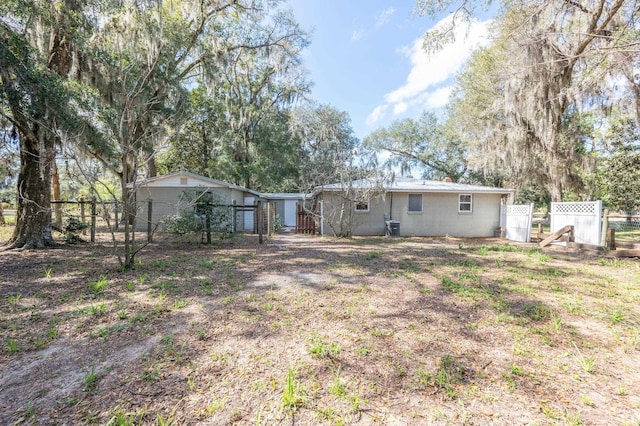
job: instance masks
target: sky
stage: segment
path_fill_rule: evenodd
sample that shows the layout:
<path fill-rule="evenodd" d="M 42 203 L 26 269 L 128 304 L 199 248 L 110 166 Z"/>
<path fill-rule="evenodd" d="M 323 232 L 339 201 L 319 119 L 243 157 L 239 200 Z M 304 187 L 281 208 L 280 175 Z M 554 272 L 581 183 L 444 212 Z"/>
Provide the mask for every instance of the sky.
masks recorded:
<path fill-rule="evenodd" d="M 429 58 L 422 49 L 423 34 L 440 21 L 414 15 L 415 0 L 289 0 L 289 5 L 303 29 L 311 32 L 311 44 L 302 55 L 312 83 L 312 98 L 322 104 L 327 104 L 349 114 L 354 132 L 361 140 L 378 128 L 386 127 L 394 120 L 408 117 L 417 118 L 426 110 L 440 112 L 447 103 L 454 83 L 454 77 L 468 59 L 474 47 L 488 42 L 486 37 L 488 21 L 474 22 L 468 31 L 468 37 L 459 37 L 458 41 Z M 449 19 L 446 15 L 439 19 Z"/>

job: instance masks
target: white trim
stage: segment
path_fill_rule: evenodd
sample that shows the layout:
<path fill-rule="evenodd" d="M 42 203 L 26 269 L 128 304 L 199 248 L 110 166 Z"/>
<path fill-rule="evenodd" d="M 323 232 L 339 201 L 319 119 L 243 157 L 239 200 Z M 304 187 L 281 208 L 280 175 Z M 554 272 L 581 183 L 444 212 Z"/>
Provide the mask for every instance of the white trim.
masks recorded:
<path fill-rule="evenodd" d="M 458 195 L 458 213 L 473 213 L 473 194 L 463 193 L 459 194 Z M 461 207 L 463 205 L 469 205 L 469 210 L 462 210 Z M 462 197 L 466 197 L 468 196 L 469 197 L 469 201 L 464 201 L 464 203 L 461 199 Z"/>
<path fill-rule="evenodd" d="M 357 213 L 365 213 L 370 212 L 370 200 L 363 201 L 361 200 L 357 200 L 355 201 L 354 202 L 354 211 Z M 362 204 L 360 203 L 366 203 L 367 208 L 365 209 L 358 209 L 358 204 Z"/>

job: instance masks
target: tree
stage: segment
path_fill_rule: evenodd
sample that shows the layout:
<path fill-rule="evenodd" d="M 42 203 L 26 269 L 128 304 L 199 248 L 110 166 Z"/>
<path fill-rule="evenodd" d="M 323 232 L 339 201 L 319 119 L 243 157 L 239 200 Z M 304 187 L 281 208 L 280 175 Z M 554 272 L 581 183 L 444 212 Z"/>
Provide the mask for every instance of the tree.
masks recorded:
<path fill-rule="evenodd" d="M 354 174 L 357 168 L 355 164 L 359 146 L 359 142 L 353 133 L 348 114 L 327 105 L 321 105 L 314 103 L 309 103 L 296 108 L 292 113 L 290 127 L 292 135 L 300 140 L 299 160 L 301 165 L 299 186 L 303 192 L 307 192 L 320 185 L 330 183 L 351 181 L 356 178 Z"/>
<path fill-rule="evenodd" d="M 640 210 L 640 132 L 633 118 L 623 117 L 618 120 L 614 120 L 605 138 L 607 141 L 605 154 L 599 162 L 596 177 L 597 185 L 601 196 L 606 205 L 615 210 L 631 214 Z"/>
<path fill-rule="evenodd" d="M 65 0 L 57 3 L 38 1 L 27 3 L 16 1 L 5 1 L 0 8 L 0 79 L 0 112 L 13 126 L 20 142 L 20 170 L 17 183 L 18 199 L 16 225 L 13 235 L 8 244 L 8 248 L 36 248 L 52 245 L 50 200 L 51 196 L 51 170 L 56 157 L 56 142 L 62 132 L 79 130 L 83 124 L 83 118 L 78 112 L 76 100 L 82 97 L 78 88 L 68 84 L 67 78 L 76 72 L 78 43 L 86 26 L 80 3 L 73 0 Z"/>
<path fill-rule="evenodd" d="M 220 102 L 214 98 L 207 95 L 205 87 L 199 87 L 189 92 L 189 103 L 185 121 L 180 127 L 176 134 L 170 137 L 169 146 L 166 153 L 161 153 L 158 159 L 158 164 L 163 173 L 179 172 L 184 170 L 206 176 L 214 169 L 219 171 L 224 164 L 221 139 L 224 133 L 224 111 Z M 220 180 L 226 180 L 218 175 Z M 216 160 L 220 164 L 215 164 Z"/>
<path fill-rule="evenodd" d="M 361 148 L 359 140 L 354 136 L 347 113 L 330 106 L 313 103 L 309 103 L 295 109 L 292 113 L 291 122 L 291 134 L 300 140 L 299 160 L 300 164 L 300 176 L 299 187 L 302 192 L 309 193 L 316 188 L 330 184 L 337 185 L 338 189 L 329 193 L 338 199 L 330 203 L 323 213 L 334 235 L 342 237 L 351 236 L 356 225 L 356 219 L 354 203 L 368 201 L 370 196 L 379 195 L 379 185 L 370 184 L 379 182 L 379 174 L 369 162 Z M 369 185 L 359 186 L 358 181 L 363 182 L 366 178 Z M 316 205 L 315 213 L 320 219 L 320 212 Z"/>
<path fill-rule="evenodd" d="M 279 115 L 287 110 L 297 100 L 310 91 L 304 76 L 304 71 L 301 67 L 301 50 L 308 45 L 307 35 L 299 27 L 289 12 L 279 11 L 270 20 L 249 22 L 225 38 L 224 54 L 215 69 L 206 78 L 215 78 L 215 83 L 209 87 L 208 94 L 222 101 L 222 106 L 224 125 L 218 125 L 226 131 L 219 137 L 222 144 L 221 153 L 228 158 L 227 166 L 231 166 L 231 181 L 249 188 L 257 188 L 258 182 L 256 178 L 261 157 L 274 154 L 277 146 L 269 147 L 268 139 L 275 128 L 266 123 L 267 118 L 280 120 Z M 275 140 L 281 136 L 274 134 Z"/>
<path fill-rule="evenodd" d="M 579 188 L 580 180 L 576 170 L 582 166 L 581 145 L 583 135 L 573 123 L 586 108 L 592 108 L 594 101 L 605 100 L 601 95 L 605 74 L 615 72 L 610 60 L 619 52 L 629 50 L 637 51 L 629 36 L 634 30 L 638 12 L 635 2 L 620 0 L 595 0 L 583 2 L 548 0 L 540 3 L 518 2 L 505 2 L 504 14 L 499 18 L 496 28 L 497 43 L 504 51 L 499 70 L 504 82 L 498 90 L 502 103 L 501 107 L 502 141 L 521 147 L 520 156 L 533 159 L 533 165 L 543 175 L 552 200 L 560 201 L 568 189 Z M 450 6 L 451 2 L 420 1 L 423 10 L 431 13 L 442 10 L 438 6 Z M 462 7 L 457 10 L 464 15 L 466 10 Z M 501 156 L 500 152 L 494 151 L 495 156 Z"/>
<path fill-rule="evenodd" d="M 388 128 L 375 131 L 366 138 L 364 142 L 365 146 L 391 155 L 386 162 L 388 168 L 400 167 L 402 173 L 410 173 L 412 169 L 417 167 L 423 171 L 423 177 L 431 179 L 441 179 L 448 177 L 457 182 L 466 174 L 467 168 L 465 157 L 466 151 L 461 139 L 446 127 L 438 123 L 437 117 L 432 113 L 424 112 L 418 121 L 410 118 L 393 122 Z"/>

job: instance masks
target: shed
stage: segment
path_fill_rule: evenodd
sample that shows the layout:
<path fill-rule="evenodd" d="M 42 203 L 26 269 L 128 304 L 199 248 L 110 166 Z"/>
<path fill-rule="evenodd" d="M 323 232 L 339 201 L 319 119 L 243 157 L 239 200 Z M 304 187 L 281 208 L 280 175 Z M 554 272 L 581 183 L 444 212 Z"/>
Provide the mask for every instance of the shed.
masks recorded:
<path fill-rule="evenodd" d="M 147 230 L 148 208 L 150 200 L 152 204 L 151 217 L 152 226 L 159 224 L 159 229 L 162 229 L 162 220 L 165 216 L 178 214 L 187 206 L 182 197 L 184 191 L 189 189 L 217 194 L 229 205 L 252 205 L 259 199 L 263 198 L 261 194 L 255 191 L 230 183 L 187 172 L 178 172 L 150 178 L 135 182 L 135 195 L 138 208 L 136 230 Z M 254 231 L 254 211 L 241 211 L 236 218 L 237 231 Z"/>
<path fill-rule="evenodd" d="M 401 236 L 492 237 L 500 224 L 500 207 L 507 196 L 514 193 L 514 189 L 509 189 L 457 183 L 447 181 L 437 181 L 409 178 L 397 178 L 389 183 L 370 180 L 351 181 L 349 185 L 337 184 L 326 185 L 315 189 L 314 196 L 317 201 L 322 201 L 319 215 L 321 219 L 321 232 L 326 234 L 339 227 L 336 221 L 351 217 L 351 234 L 363 236 L 385 235 L 389 230 L 388 226 L 391 221 L 397 227 L 393 230 Z"/>

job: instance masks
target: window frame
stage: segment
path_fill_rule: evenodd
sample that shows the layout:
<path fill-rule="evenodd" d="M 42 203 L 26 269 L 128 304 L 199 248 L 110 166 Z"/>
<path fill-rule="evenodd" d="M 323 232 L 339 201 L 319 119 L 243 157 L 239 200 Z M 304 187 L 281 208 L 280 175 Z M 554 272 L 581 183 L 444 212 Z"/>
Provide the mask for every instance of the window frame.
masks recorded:
<path fill-rule="evenodd" d="M 423 198 L 424 198 L 422 193 L 410 193 L 408 194 L 407 203 L 407 213 L 410 214 L 419 214 L 423 213 L 424 207 Z M 412 196 L 419 196 L 420 198 L 420 210 L 411 210 L 411 204 L 410 200 Z"/>
<path fill-rule="evenodd" d="M 354 211 L 357 213 L 365 213 L 370 212 L 370 200 L 366 199 L 368 200 L 355 200 L 354 203 Z M 359 205 L 365 204 L 366 202 L 366 209 L 361 209 L 360 210 Z"/>
<path fill-rule="evenodd" d="M 473 213 L 473 194 L 458 194 L 458 213 Z M 468 205 L 470 209 L 466 210 L 463 210 L 462 207 L 464 205 Z M 469 201 L 464 201 L 463 202 L 462 197 L 469 197 Z"/>

